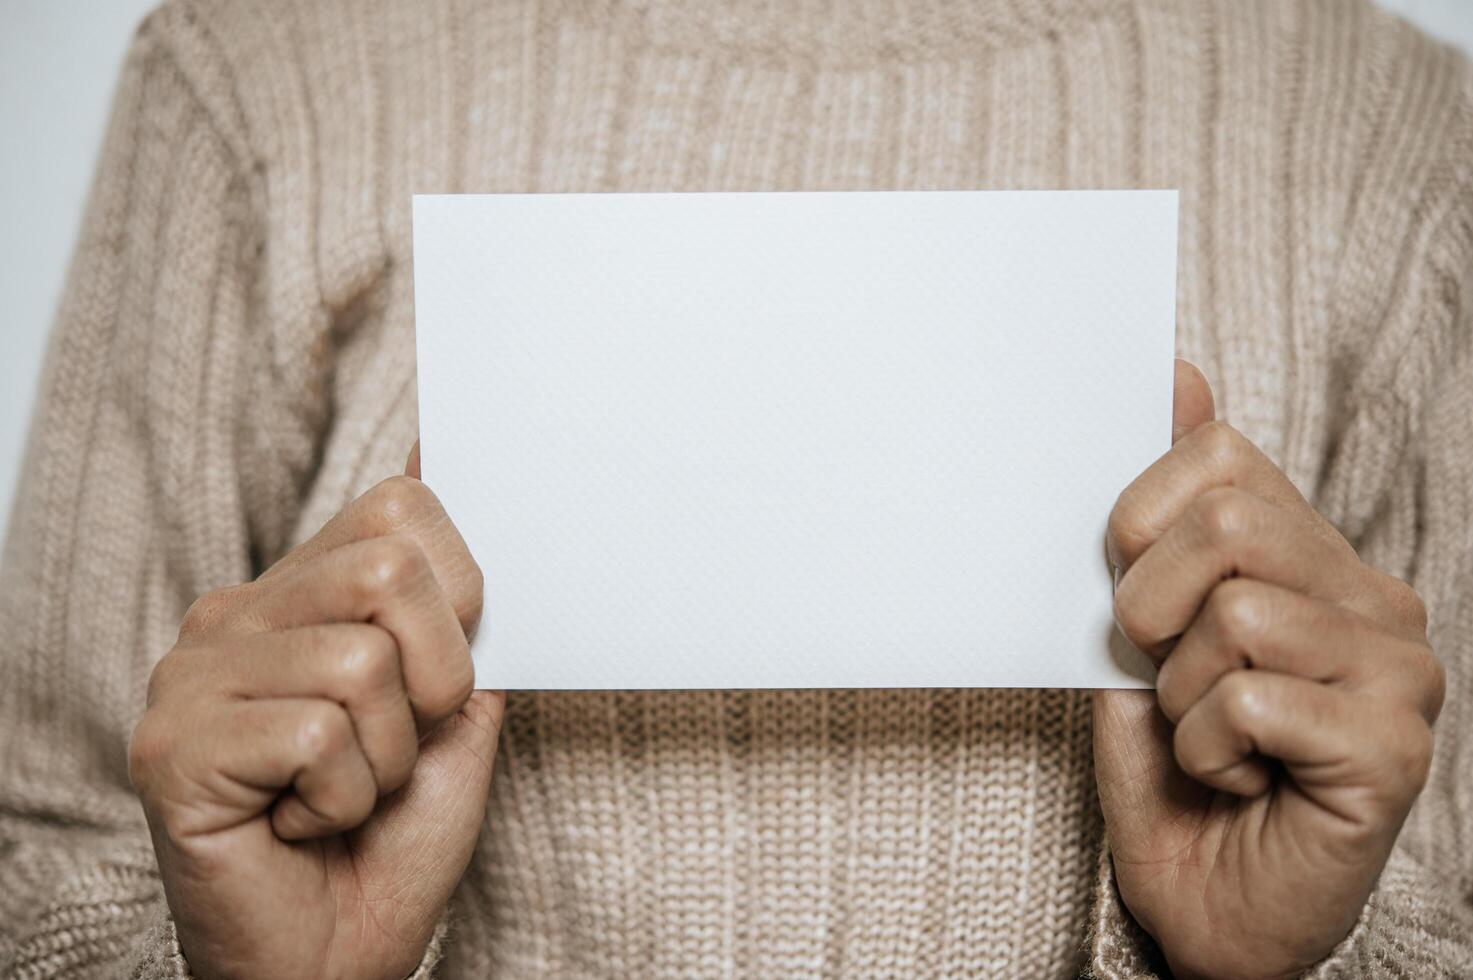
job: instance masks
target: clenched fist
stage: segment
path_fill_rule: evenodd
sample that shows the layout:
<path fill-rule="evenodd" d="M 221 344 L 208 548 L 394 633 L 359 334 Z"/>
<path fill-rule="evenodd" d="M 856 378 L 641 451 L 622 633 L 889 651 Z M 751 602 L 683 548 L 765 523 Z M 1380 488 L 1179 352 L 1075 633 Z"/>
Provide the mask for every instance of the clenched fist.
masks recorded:
<path fill-rule="evenodd" d="M 403 977 L 415 969 L 472 851 L 483 820 L 503 707 L 502 696 L 475 692 L 467 640 L 482 611 L 482 578 L 462 539 L 431 492 L 418 479 L 417 447 L 405 476 L 387 480 L 359 498 L 254 582 L 204 595 L 188 610 L 176 647 L 159 662 L 150 680 L 147 710 L 130 741 L 130 774 L 144 805 L 181 945 L 195 975 L 202 977 Z"/>
<path fill-rule="evenodd" d="M 1324 957 L 1351 929 L 1390 854 L 1404 819 L 1427 776 L 1432 750 L 1431 726 L 1443 702 L 1443 673 L 1427 644 L 1425 608 L 1409 586 L 1362 563 L 1351 545 L 1304 500 L 1284 474 L 1243 436 L 1213 418 L 1213 398 L 1199 371 L 1178 362 L 1173 448 L 1123 492 L 1111 517 L 1109 550 L 1119 570 L 1115 615 L 1125 636 L 1160 664 L 1156 692 L 1097 691 L 1094 704 L 1096 771 L 1120 897 L 1140 924 L 1156 938 L 1177 977 L 1292 977 Z"/>

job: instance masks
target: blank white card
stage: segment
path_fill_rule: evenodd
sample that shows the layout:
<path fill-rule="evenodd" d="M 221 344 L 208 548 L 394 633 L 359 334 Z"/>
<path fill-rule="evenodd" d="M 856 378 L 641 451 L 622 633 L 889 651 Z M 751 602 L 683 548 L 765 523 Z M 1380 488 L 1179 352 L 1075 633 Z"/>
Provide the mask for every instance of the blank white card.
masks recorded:
<path fill-rule="evenodd" d="M 485 571 L 485 616 L 473 646 L 478 687 L 552 689 L 1038 686 L 1148 687 L 1149 665 L 1116 634 L 1103 532 L 1117 493 L 1169 446 L 1173 375 L 1177 200 L 1175 191 L 437 195 L 414 198 L 414 262 L 423 472 Z"/>

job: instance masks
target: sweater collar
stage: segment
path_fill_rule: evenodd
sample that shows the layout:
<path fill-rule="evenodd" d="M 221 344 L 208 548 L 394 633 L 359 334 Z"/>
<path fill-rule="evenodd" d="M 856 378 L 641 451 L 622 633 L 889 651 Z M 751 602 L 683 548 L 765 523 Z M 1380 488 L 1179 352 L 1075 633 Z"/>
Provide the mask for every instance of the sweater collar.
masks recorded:
<path fill-rule="evenodd" d="M 962 56 L 988 49 L 1019 46 L 1066 33 L 1081 22 L 1121 10 L 1130 0 L 582 0 L 585 14 L 626 20 L 658 46 L 691 50 L 718 50 L 752 59 L 809 60 L 827 63 L 872 61 L 883 58 L 920 61 Z"/>

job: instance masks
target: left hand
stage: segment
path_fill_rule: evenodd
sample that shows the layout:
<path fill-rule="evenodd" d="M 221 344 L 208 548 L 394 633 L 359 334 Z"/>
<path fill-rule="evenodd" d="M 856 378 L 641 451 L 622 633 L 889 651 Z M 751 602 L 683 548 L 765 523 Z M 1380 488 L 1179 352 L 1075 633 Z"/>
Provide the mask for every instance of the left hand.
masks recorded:
<path fill-rule="evenodd" d="M 1156 691 L 1096 691 L 1093 706 L 1097 779 L 1120 896 L 1140 925 L 1156 939 L 1176 976 L 1295 977 L 1324 957 L 1351 930 L 1377 880 L 1431 764 L 1433 722 L 1441 706 L 1445 679 L 1427 641 L 1425 607 L 1409 586 L 1364 564 L 1349 543 L 1307 503 L 1283 473 L 1241 434 L 1213 417 L 1213 398 L 1200 371 L 1179 360 L 1172 448 L 1122 492 L 1109 522 L 1109 552 L 1119 571 L 1115 615 L 1124 635 L 1160 665 Z"/>

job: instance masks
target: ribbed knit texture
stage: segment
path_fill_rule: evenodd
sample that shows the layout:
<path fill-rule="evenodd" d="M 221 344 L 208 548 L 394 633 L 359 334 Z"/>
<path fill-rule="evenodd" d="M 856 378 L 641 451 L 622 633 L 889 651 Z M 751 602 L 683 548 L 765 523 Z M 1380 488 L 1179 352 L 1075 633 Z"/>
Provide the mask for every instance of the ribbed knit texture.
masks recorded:
<path fill-rule="evenodd" d="M 250 578 L 369 485 L 398 470 L 416 432 L 409 200 L 412 192 L 1145 187 L 1181 189 L 1179 348 L 1213 380 L 1221 411 L 1267 451 L 1374 564 L 1412 579 L 1427 600 L 1450 687 L 1432 779 L 1359 926 L 1318 972 L 1325 977 L 1473 975 L 1473 142 L 1473 83 L 1464 61 L 1364 3 L 1119 2 L 645 0 L 641 2 L 199 2 L 171 2 L 144 25 L 129 57 L 53 344 L 0 584 L 0 964 L 10 976 L 180 976 L 185 973 L 124 761 L 152 663 L 171 646 L 182 611 L 199 592 Z M 1121 977 L 1148 973 L 1158 956 L 1121 907 L 1102 846 L 1085 691 L 911 691 L 513 694 L 481 844 L 424 967 L 448 976 L 861 976 Z"/>

